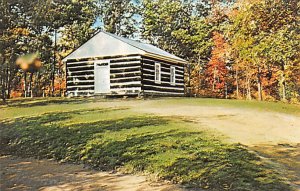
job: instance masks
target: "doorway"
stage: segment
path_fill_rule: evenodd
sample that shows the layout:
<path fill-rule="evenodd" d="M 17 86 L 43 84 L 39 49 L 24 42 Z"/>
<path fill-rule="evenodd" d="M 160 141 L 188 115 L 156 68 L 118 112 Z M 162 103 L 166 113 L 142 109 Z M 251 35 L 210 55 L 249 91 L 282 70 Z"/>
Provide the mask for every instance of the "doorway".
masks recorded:
<path fill-rule="evenodd" d="M 109 60 L 102 60 L 104 61 L 99 61 L 95 63 L 94 75 L 95 87 L 95 93 L 109 93 L 110 89 L 110 71 Z"/>

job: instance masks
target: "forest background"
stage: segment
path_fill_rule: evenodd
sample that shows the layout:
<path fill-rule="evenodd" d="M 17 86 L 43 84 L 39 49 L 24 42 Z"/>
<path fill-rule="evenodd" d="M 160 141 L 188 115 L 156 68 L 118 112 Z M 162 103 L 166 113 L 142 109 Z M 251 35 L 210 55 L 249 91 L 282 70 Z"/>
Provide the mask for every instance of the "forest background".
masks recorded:
<path fill-rule="evenodd" d="M 185 88 L 187 96 L 245 99 L 252 99 L 274 101 L 278 100 L 286 102 L 300 103 L 300 2 L 296 0 L 169 0 L 23 0 L 0 0 L 0 95 L 3 100 L 16 97 L 64 96 L 66 83 L 64 64 L 61 60 L 94 35 L 97 31 L 102 30 L 139 41 L 152 44 L 187 60 L 189 63 L 186 67 L 185 75 L 186 83 Z"/>

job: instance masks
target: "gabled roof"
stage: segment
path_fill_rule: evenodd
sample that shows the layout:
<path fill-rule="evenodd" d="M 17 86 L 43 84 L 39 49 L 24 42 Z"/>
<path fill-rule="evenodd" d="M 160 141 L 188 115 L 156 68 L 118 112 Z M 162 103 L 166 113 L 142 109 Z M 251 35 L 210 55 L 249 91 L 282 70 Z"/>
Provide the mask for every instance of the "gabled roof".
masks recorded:
<path fill-rule="evenodd" d="M 94 36 L 89 40 L 63 59 L 63 61 L 67 61 L 69 59 L 77 59 L 95 57 L 115 56 L 124 55 L 137 54 L 144 55 L 152 57 L 156 57 L 169 60 L 180 63 L 185 63 L 187 62 L 183 59 L 169 53 L 152 45 L 132 40 L 122 37 L 106 32 L 101 31 Z"/>

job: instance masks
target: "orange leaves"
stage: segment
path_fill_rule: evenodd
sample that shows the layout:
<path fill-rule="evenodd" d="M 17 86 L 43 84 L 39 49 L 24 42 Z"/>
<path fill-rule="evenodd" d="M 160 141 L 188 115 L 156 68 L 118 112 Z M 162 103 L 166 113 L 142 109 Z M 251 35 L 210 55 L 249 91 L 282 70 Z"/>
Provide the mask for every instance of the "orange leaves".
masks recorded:
<path fill-rule="evenodd" d="M 212 51 L 212 59 L 216 59 L 217 58 L 225 61 L 226 52 L 228 47 L 224 38 L 223 35 L 217 32 L 213 32 L 213 37 L 214 47 Z"/>
<path fill-rule="evenodd" d="M 206 80 L 210 85 L 212 90 L 216 92 L 221 92 L 222 95 L 226 80 L 226 76 L 228 72 L 228 70 L 226 67 L 226 61 L 227 45 L 223 36 L 223 35 L 217 32 L 213 32 L 213 37 L 214 47 L 212 51 L 212 55 L 211 59 L 208 64 L 206 70 L 206 76 L 207 76 Z"/>
<path fill-rule="evenodd" d="M 15 35 L 20 35 L 27 36 L 31 33 L 30 32 L 28 28 L 22 28 L 19 27 L 11 29 L 11 32 Z"/>

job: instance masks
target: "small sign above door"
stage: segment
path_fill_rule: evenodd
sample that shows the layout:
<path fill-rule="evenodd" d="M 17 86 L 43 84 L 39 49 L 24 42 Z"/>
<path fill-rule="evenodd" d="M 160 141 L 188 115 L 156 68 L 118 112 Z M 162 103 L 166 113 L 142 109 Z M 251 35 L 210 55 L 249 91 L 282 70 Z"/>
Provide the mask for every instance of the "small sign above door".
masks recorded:
<path fill-rule="evenodd" d="M 96 63 L 97 66 L 108 66 L 108 62 L 104 62 L 102 63 Z"/>

